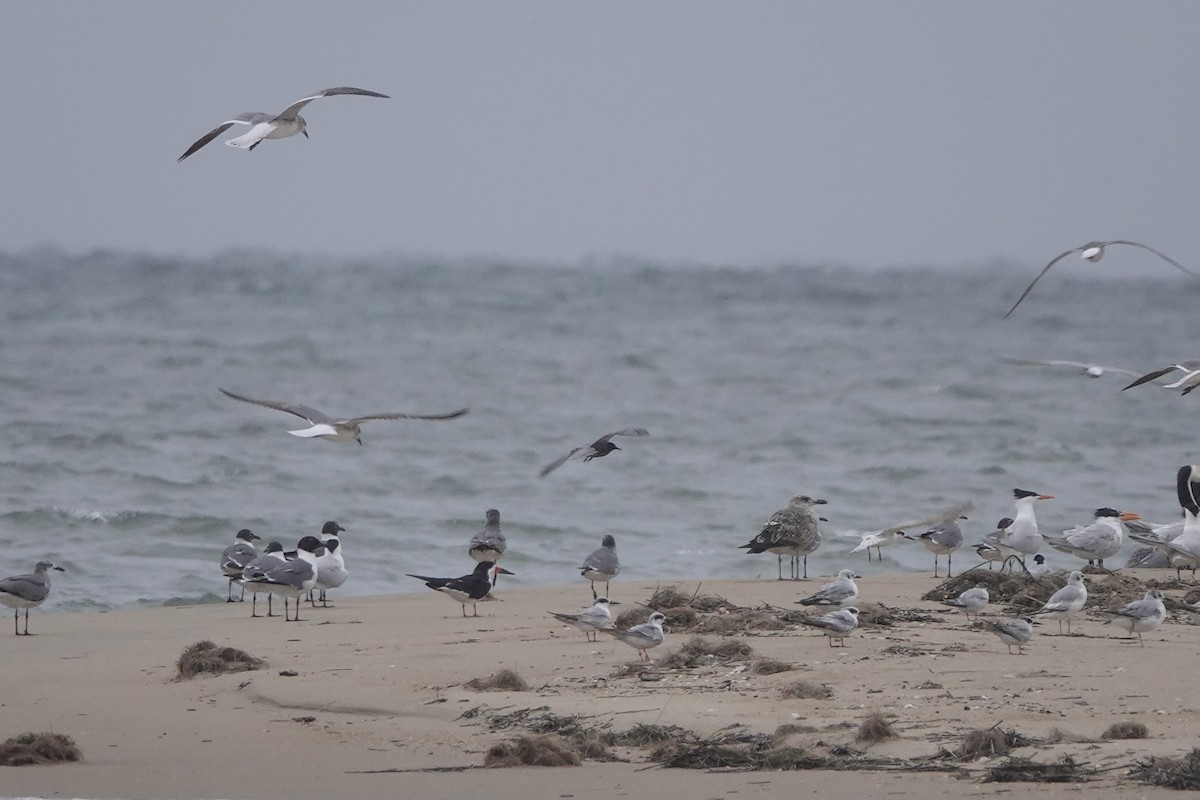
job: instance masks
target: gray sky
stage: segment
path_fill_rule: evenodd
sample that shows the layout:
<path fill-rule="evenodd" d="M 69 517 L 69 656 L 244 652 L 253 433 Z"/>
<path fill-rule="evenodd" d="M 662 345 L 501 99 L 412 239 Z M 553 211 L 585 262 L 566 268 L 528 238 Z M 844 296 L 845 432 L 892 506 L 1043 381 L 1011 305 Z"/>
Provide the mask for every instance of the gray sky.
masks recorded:
<path fill-rule="evenodd" d="M 0 251 L 54 242 L 77 252 L 100 246 L 199 256 L 242 245 L 300 253 L 476 255 L 569 262 L 614 254 L 705 263 L 983 264 L 1002 257 L 1031 272 L 1062 250 L 1094 238 L 1132 238 L 1151 244 L 1187 264 L 1200 265 L 1200 103 L 1195 84 L 1200 2 L 602 2 L 350 2 L 74 3 L 1 1 L 0 94 L 6 129 L 0 140 Z M 305 109 L 311 136 L 267 142 L 250 153 L 222 145 L 240 126 L 181 164 L 175 160 L 192 141 L 234 113 L 278 110 L 307 94 L 339 84 L 389 93 L 390 101 L 346 96 L 319 100 Z M 1127 250 L 1119 269 L 1171 269 L 1139 251 Z"/>

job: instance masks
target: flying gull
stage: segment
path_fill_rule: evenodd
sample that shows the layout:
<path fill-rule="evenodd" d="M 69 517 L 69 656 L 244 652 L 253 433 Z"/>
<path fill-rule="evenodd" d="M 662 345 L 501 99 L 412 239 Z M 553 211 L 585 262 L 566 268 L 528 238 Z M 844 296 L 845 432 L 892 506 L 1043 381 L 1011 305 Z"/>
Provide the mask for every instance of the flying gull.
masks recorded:
<path fill-rule="evenodd" d="M 1102 377 L 1106 373 L 1111 373 L 1133 377 L 1138 377 L 1139 373 L 1132 370 L 1086 362 L 1081 362 L 1066 360 L 1047 360 L 1001 357 L 997 360 L 1004 364 L 1026 366 L 1067 367 L 1084 377 L 1095 379 Z"/>
<path fill-rule="evenodd" d="M 1123 388 L 1122 391 L 1150 382 L 1177 370 L 1184 373 L 1183 377 L 1169 384 L 1165 384 L 1162 388 L 1171 389 L 1182 388 L 1182 395 L 1188 394 L 1200 384 L 1200 360 L 1182 360 L 1143 375 Z"/>

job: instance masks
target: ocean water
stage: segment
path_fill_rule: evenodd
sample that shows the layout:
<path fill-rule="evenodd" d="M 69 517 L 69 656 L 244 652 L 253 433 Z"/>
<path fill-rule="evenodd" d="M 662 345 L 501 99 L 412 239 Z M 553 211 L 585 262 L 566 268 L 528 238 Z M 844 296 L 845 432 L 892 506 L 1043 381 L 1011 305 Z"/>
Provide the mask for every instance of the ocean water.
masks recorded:
<path fill-rule="evenodd" d="M 1038 509 L 1042 527 L 1056 531 L 1090 520 L 1094 508 L 1109 505 L 1167 522 L 1177 517 L 1173 471 L 1197 457 L 1193 427 L 1199 398 L 1147 387 L 1121 393 L 1120 377 L 1089 381 L 1068 371 L 999 365 L 997 356 L 1092 360 L 1143 371 L 1190 356 L 1200 284 L 1172 275 L 1121 279 L 1119 261 L 1065 265 L 1045 279 L 1010 320 L 1000 319 L 1037 266 L 872 271 L 841 267 L 664 267 L 617 260 L 556 266 L 390 257 L 356 260 L 235 251 L 202 261 L 105 251 L 76 256 L 47 249 L 0 256 L 0 546 L 0 574 L 23 572 L 44 556 L 64 565 L 46 609 L 77 610 L 222 600 L 226 589 L 216 558 L 242 526 L 289 545 L 334 518 L 348 529 L 342 538 L 351 575 L 342 595 L 424 591 L 406 572 L 459 576 L 472 568 L 465 546 L 490 506 L 501 509 L 514 585 L 540 583 L 586 584 L 573 567 L 608 534 L 616 536 L 625 581 L 776 576 L 775 557 L 738 550 L 794 492 L 824 497 L 824 544 L 809 561 L 809 574 L 930 569 L 931 555 L 914 542 L 892 547 L 882 567 L 847 553 L 863 531 L 969 500 L 975 505 L 963 528 L 972 542 L 1011 512 L 1014 486 L 1057 495 Z M 363 447 L 288 436 L 302 420 L 225 398 L 218 386 L 254 396 L 297 401 L 337 414 L 470 408 L 469 416 L 453 422 L 367 422 Z M 622 452 L 538 479 L 538 469 L 567 450 L 626 426 L 645 426 L 652 437 L 621 440 Z M 973 553 L 962 550 L 955 567 L 973 564 Z"/>

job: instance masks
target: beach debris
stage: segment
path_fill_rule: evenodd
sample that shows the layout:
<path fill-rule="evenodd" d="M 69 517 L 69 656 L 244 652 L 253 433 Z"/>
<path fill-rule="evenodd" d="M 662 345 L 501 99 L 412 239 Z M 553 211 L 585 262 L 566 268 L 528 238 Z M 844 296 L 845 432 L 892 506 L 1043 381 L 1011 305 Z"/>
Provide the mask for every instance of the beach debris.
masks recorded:
<path fill-rule="evenodd" d="M 829 699 L 833 697 L 833 689 L 827 685 L 801 679 L 792 682 L 784 686 L 781 691 L 781 697 L 785 699 Z"/>
<path fill-rule="evenodd" d="M 659 663 L 659 668 L 678 669 L 688 669 L 720 663 L 751 660 L 754 650 L 743 641 L 736 639 L 726 639 L 714 640 L 699 636 L 694 636 L 689 639 L 675 652 L 663 658 Z"/>
<path fill-rule="evenodd" d="M 82 759 L 80 751 L 73 740 L 68 736 L 62 734 L 45 732 L 37 733 L 29 732 L 8 739 L 0 745 L 0 766 L 15 766 L 38 765 L 78 761 Z"/>
<path fill-rule="evenodd" d="M 1177 790 L 1200 790 L 1200 748 L 1194 748 L 1181 758 L 1151 756 L 1147 760 L 1138 762 L 1130 773 L 1131 777 L 1144 783 Z"/>
<path fill-rule="evenodd" d="M 794 666 L 790 663 L 768 658 L 761 658 L 754 661 L 750 669 L 751 674 L 758 675 L 768 675 L 793 670 Z"/>
<path fill-rule="evenodd" d="M 855 740 L 862 743 L 873 744 L 896 736 L 891 724 L 881 711 L 875 710 L 865 716 L 859 725 L 855 736 Z"/>
<path fill-rule="evenodd" d="M 1026 782 L 1071 783 L 1088 781 L 1094 771 L 1085 764 L 1078 763 L 1068 754 L 1063 754 L 1057 762 L 1044 763 L 1025 758 L 1011 757 L 1007 758 L 1001 763 L 988 769 L 981 782 Z"/>
<path fill-rule="evenodd" d="M 186 647 L 177 662 L 177 680 L 186 680 L 201 674 L 209 674 L 214 675 L 258 669 L 265 666 L 266 662 L 237 648 L 220 646 L 208 640 L 203 640 Z"/>
<path fill-rule="evenodd" d="M 484 678 L 473 678 L 465 683 L 463 687 L 477 691 L 515 691 L 522 692 L 531 690 L 528 683 L 514 671 L 509 669 L 502 669 Z"/>
<path fill-rule="evenodd" d="M 1112 740 L 1143 739 L 1148 737 L 1149 733 L 1148 728 L 1145 724 L 1137 722 L 1127 721 L 1122 721 L 1113 724 L 1101 734 L 1101 739 Z"/>
<path fill-rule="evenodd" d="M 989 728 L 972 730 L 965 735 L 957 752 L 946 750 L 945 752 L 956 760 L 963 762 L 968 762 L 1008 755 L 1013 749 L 1028 746 L 1034 743 L 1031 739 L 1012 729 L 1001 729 L 998 723 Z"/>
<path fill-rule="evenodd" d="M 582 762 L 582 757 L 576 744 L 568 738 L 548 734 L 535 736 L 520 735 L 512 739 L 499 742 L 490 747 L 485 755 L 484 764 L 489 767 L 539 766 L 555 767 L 560 766 L 579 766 Z"/>

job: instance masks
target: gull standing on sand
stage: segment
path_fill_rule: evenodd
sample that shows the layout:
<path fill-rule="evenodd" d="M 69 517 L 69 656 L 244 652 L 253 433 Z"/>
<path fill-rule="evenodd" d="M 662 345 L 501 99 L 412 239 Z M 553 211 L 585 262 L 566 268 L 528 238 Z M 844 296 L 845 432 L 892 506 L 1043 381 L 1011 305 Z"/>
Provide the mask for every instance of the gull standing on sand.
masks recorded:
<path fill-rule="evenodd" d="M 1005 528 L 1000 528 L 984 537 L 984 542 L 997 547 L 1007 560 L 1013 558 L 1028 572 L 1022 556 L 1030 556 L 1036 554 L 1043 544 L 1043 538 L 1039 531 L 1034 511 L 1034 501 L 1053 499 L 1053 496 L 1015 488 L 1013 492 L 1016 508 L 1016 514 L 1010 525 Z"/>
<path fill-rule="evenodd" d="M 1040 609 L 1034 612 L 1030 616 L 1039 616 L 1058 621 L 1061 635 L 1063 622 L 1067 623 L 1067 634 L 1071 633 L 1071 620 L 1080 613 L 1086 604 L 1088 594 L 1083 573 L 1079 571 L 1074 571 L 1069 574 L 1067 584 L 1053 593 Z"/>
<path fill-rule="evenodd" d="M 1045 543 L 1057 550 L 1087 560 L 1089 567 L 1096 563 L 1103 569 L 1103 560 L 1117 554 L 1123 545 L 1125 532 L 1122 522 L 1140 519 L 1140 515 L 1105 507 L 1096 510 L 1094 516 L 1095 522 L 1085 526 L 1078 526 L 1062 532 L 1059 536 L 1044 535 Z"/>
<path fill-rule="evenodd" d="M 1024 654 L 1023 646 L 1031 640 L 1033 631 L 1032 629 L 1033 621 L 1030 616 L 1014 618 L 1009 618 L 998 620 L 982 620 L 983 625 L 1000 639 L 1008 648 L 1009 654 L 1013 654 L 1012 647 L 1017 647 L 1017 654 Z"/>
<path fill-rule="evenodd" d="M 1138 247 L 1155 255 L 1190 276 L 1200 278 L 1200 274 L 1196 273 L 1159 251 L 1147 245 L 1138 242 L 1127 240 L 1109 240 L 1107 241 L 1094 241 L 1068 250 L 1058 255 L 1049 262 L 1025 289 L 1016 302 L 1003 317 L 1006 318 L 1012 314 L 1030 292 L 1039 280 L 1059 261 L 1075 253 L 1079 253 L 1082 259 L 1094 263 L 1100 261 L 1104 254 L 1107 247 L 1118 244 Z"/>
<path fill-rule="evenodd" d="M 609 593 L 609 581 L 619 573 L 621 568 L 615 547 L 615 538 L 611 535 L 606 535 L 602 538 L 601 547 L 589 554 L 583 561 L 580 567 L 582 577 L 590 581 L 594 599 L 598 597 L 594 584 L 602 579 L 605 583 L 606 597 Z"/>
<path fill-rule="evenodd" d="M 477 562 L 497 562 L 505 553 L 507 549 L 506 540 L 500 525 L 500 512 L 496 509 L 490 509 L 485 512 L 485 526 L 471 538 L 469 545 L 468 554 Z"/>
<path fill-rule="evenodd" d="M 271 570 L 285 563 L 284 549 L 281 543 L 277 541 L 271 541 L 267 546 L 264 552 L 245 566 L 239 581 L 244 588 L 248 587 L 252 593 L 252 618 L 258 617 L 256 610 L 256 601 L 258 592 L 266 592 L 268 599 L 268 617 L 274 616 L 272 609 L 272 596 L 267 589 L 258 587 L 257 581 L 262 578 Z"/>
<path fill-rule="evenodd" d="M 934 554 L 935 577 L 940 577 L 938 573 L 938 555 L 943 554 L 947 555 L 947 578 L 952 577 L 952 553 L 963 544 L 964 538 L 961 529 L 956 520 L 952 519 L 936 524 L 917 537 L 906 537 L 919 541 Z"/>
<path fill-rule="evenodd" d="M 882 558 L 881 547 L 893 545 L 898 540 L 908 538 L 903 530 L 885 530 L 881 531 L 872 531 L 861 534 L 861 542 L 849 552 L 854 553 L 864 550 L 868 551 L 869 563 L 871 559 L 871 548 L 875 548 L 876 554 L 881 562 Z"/>
<path fill-rule="evenodd" d="M 352 87 L 333 87 L 316 93 L 297 101 L 276 115 L 260 112 L 245 112 L 225 121 L 193 143 L 176 161 L 180 162 L 196 152 L 232 126 L 242 124 L 251 126 L 249 131 L 235 138 L 226 141 L 227 145 L 242 149 L 252 150 L 265 139 L 278 139 L 300 134 L 308 138 L 306 121 L 298 112 L 311 101 L 325 97 L 343 95 L 354 95 L 388 99 L 388 95 Z"/>
<path fill-rule="evenodd" d="M 327 521 L 323 526 L 321 533 L 321 542 L 325 549 L 325 553 L 317 558 L 317 578 L 313 588 L 318 591 L 322 607 L 328 607 L 326 593 L 328 589 L 340 588 L 348 578 L 348 571 L 345 566 L 344 549 L 339 535 L 346 530 L 335 521 Z M 315 606 L 312 594 L 310 591 L 309 600 Z"/>
<path fill-rule="evenodd" d="M 1002 363 L 1013 365 L 1030 366 L 1068 367 L 1081 376 L 1093 379 L 1098 379 L 1106 373 L 1111 373 L 1133 377 L 1138 377 L 1139 373 L 1132 370 L 1090 363 L 1065 360 L 1045 360 L 1002 357 L 997 359 Z"/>
<path fill-rule="evenodd" d="M 639 660 L 651 661 L 647 650 L 662 644 L 664 640 L 662 625 L 666 618 L 661 612 L 656 611 L 651 613 L 647 622 L 624 629 L 605 628 L 597 629 L 616 638 L 639 651 Z"/>
<path fill-rule="evenodd" d="M 0 580 L 0 604 L 14 609 L 14 634 L 29 636 L 29 609 L 41 605 L 48 597 L 51 586 L 49 570 L 66 571 L 49 560 L 43 560 L 36 563 L 33 573 L 13 576 Z M 20 610 L 25 610 L 25 628 L 23 633 L 18 630 Z"/>
<path fill-rule="evenodd" d="M 610 441 L 614 436 L 645 437 L 650 435 L 648 430 L 643 428 L 627 428 L 604 435 L 591 444 L 573 448 L 565 455 L 559 458 L 542 468 L 538 476 L 544 478 L 569 460 L 579 460 L 585 462 L 606 456 L 613 451 L 622 449 Z"/>
<path fill-rule="evenodd" d="M 442 593 L 462 605 L 462 616 L 466 618 L 465 607 L 469 602 L 473 607 L 473 616 L 478 616 L 477 603 L 483 601 L 488 597 L 492 587 L 490 578 L 493 572 L 512 575 L 515 574 L 491 562 L 479 562 L 472 573 L 458 578 L 439 578 L 417 575 L 409 573 L 407 575 L 426 582 L 426 586 Z"/>
<path fill-rule="evenodd" d="M 818 618 L 805 617 L 798 620 L 801 624 L 823 629 L 828 639 L 829 646 L 834 647 L 833 641 L 835 637 L 840 642 L 838 646 L 845 647 L 845 638 L 851 634 L 858 626 L 859 609 L 853 605 L 848 607 L 827 613 Z"/>
<path fill-rule="evenodd" d="M 964 591 L 952 600 L 943 600 L 942 603 L 948 606 L 963 609 L 965 616 L 969 621 L 974 614 L 976 620 L 990 601 L 990 597 L 986 584 L 980 583 L 975 586 Z"/>
<path fill-rule="evenodd" d="M 820 516 L 811 508 L 815 505 L 827 504 L 826 500 L 812 498 L 806 495 L 796 495 L 791 498 L 787 508 L 777 511 L 769 517 L 760 533 L 754 539 L 738 548 L 746 549 L 748 554 L 767 552 L 776 554 L 780 580 L 782 580 L 782 556 L 790 556 L 791 580 L 801 579 L 800 559 L 803 558 L 803 578 L 807 580 L 807 557 L 822 544 L 819 529 Z"/>
<path fill-rule="evenodd" d="M 299 612 L 302 597 L 312 589 L 317 579 L 317 558 L 324 553 L 324 548 L 319 539 L 312 535 L 302 537 L 297 544 L 296 557 L 265 571 L 261 571 L 248 581 L 253 588 L 283 597 L 285 604 L 285 621 L 300 621 Z M 290 620 L 288 614 L 288 598 L 295 600 L 295 617 Z"/>
<path fill-rule="evenodd" d="M 252 542 L 261 538 L 248 529 L 242 529 L 236 534 L 234 543 L 224 548 L 220 561 L 220 566 L 228 581 L 227 602 L 235 602 L 232 598 L 232 585 L 241 578 L 245 566 L 259 556 Z M 243 585 L 241 599 L 244 600 L 245 587 Z"/>
<path fill-rule="evenodd" d="M 1141 634 L 1158 628 L 1166 618 L 1166 610 L 1163 600 L 1164 594 L 1156 588 L 1147 591 L 1142 599 L 1129 603 L 1119 610 L 1102 612 L 1112 616 L 1107 622 L 1123 628 L 1130 633 L 1136 633 L 1140 646 L 1144 646 Z"/>
<path fill-rule="evenodd" d="M 1182 360 L 1143 375 L 1123 388 L 1122 391 L 1150 382 L 1177 370 L 1184 372 L 1183 377 L 1169 384 L 1165 384 L 1162 388 L 1171 389 L 1182 388 L 1182 395 L 1188 394 L 1200 384 L 1200 360 Z"/>
<path fill-rule="evenodd" d="M 469 413 L 469 409 L 461 409 L 444 414 L 430 415 L 421 415 L 397 412 L 381 412 L 350 418 L 335 418 L 305 405 L 251 398 L 220 388 L 221 392 L 230 398 L 271 409 L 285 412 L 307 420 L 312 426 L 308 428 L 288 431 L 291 435 L 307 438 L 318 437 L 332 442 L 355 441 L 362 445 L 360 425 L 365 421 L 410 419 L 419 420 L 447 420 L 459 418 Z"/>
<path fill-rule="evenodd" d="M 597 641 L 596 631 L 608 627 L 612 619 L 609 606 L 616 603 L 612 603 L 605 597 L 597 597 L 591 606 L 572 614 L 553 612 L 546 612 L 555 618 L 584 632 L 588 641 Z"/>
<path fill-rule="evenodd" d="M 834 607 L 846 607 L 856 602 L 859 598 L 859 591 L 855 580 L 856 576 L 853 570 L 845 569 L 840 571 L 835 579 L 823 585 L 817 592 L 796 602 L 802 605 L 810 605 Z"/>

